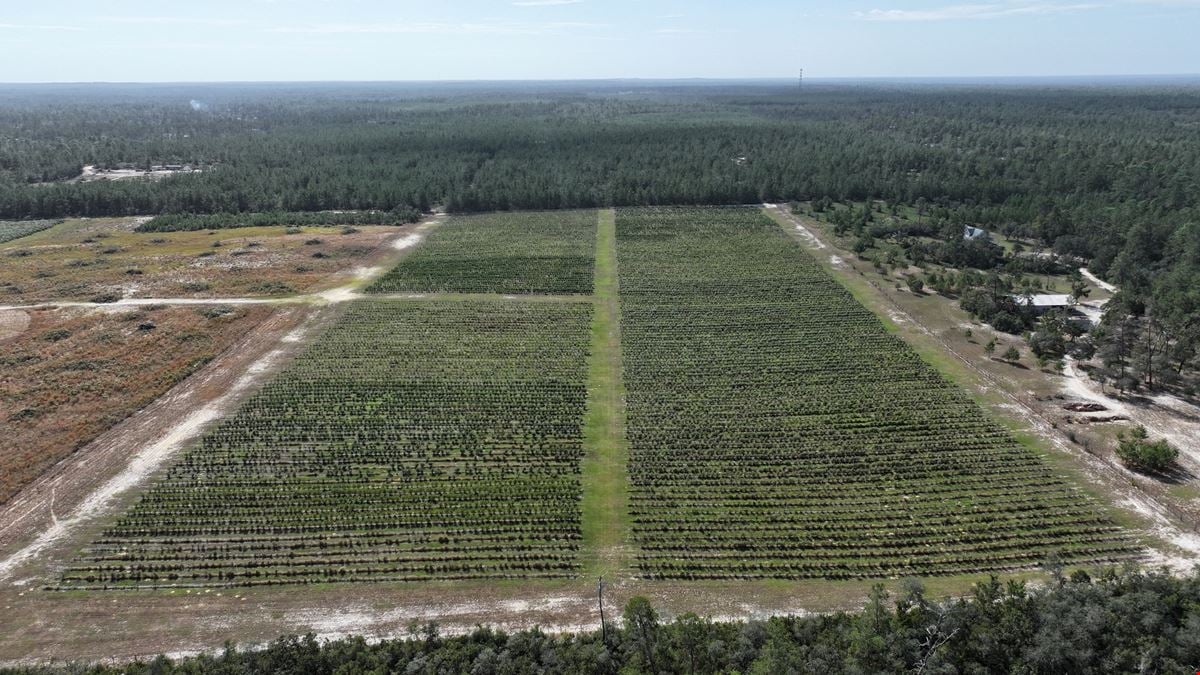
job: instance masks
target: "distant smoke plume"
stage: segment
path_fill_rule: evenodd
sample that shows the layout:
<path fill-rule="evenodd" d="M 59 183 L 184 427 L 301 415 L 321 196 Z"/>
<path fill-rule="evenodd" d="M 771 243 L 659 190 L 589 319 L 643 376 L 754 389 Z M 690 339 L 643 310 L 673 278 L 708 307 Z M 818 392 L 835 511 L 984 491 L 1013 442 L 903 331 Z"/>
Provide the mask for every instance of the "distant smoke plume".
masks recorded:
<path fill-rule="evenodd" d="M 189 103 L 191 107 L 194 111 L 204 111 L 208 110 L 209 106 L 208 104 L 198 100 L 192 99 Z"/>

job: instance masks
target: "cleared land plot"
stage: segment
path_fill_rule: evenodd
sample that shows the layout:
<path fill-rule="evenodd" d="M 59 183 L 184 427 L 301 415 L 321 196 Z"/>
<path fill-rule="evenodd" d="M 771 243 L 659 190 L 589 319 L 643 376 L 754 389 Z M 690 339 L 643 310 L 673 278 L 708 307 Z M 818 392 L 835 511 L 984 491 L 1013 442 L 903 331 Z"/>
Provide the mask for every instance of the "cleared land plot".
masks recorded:
<path fill-rule="evenodd" d="M 265 307 L 237 308 L 206 307 L 202 308 L 151 308 L 112 313 L 68 309 L 0 312 L 0 504 L 6 501 L 45 470 L 137 410 L 145 406 L 227 348 L 273 311 Z"/>
<path fill-rule="evenodd" d="M 322 289 L 336 282 L 333 274 L 370 263 L 376 255 L 387 252 L 386 242 L 397 234 L 396 227 L 361 227 L 348 234 L 326 227 L 286 228 L 279 226 L 230 230 L 157 233 L 133 232 L 129 219 L 71 220 L 36 236 L 0 247 L 0 306 L 57 301 L 110 301 L 125 297 L 198 297 L 277 296 Z"/>
<path fill-rule="evenodd" d="M 415 250 L 367 290 L 374 293 L 437 292 L 523 294 L 587 294 L 592 292 L 596 222 L 596 211 L 535 212 L 486 214 L 455 217 L 431 234 L 427 243 Z"/>
<path fill-rule="evenodd" d="M 1130 542 L 1078 491 L 1072 488 L 892 334 L 770 220 L 755 209 L 631 209 L 618 212 L 617 239 L 632 486 L 631 507 L 640 573 L 654 578 L 835 578 L 962 573 L 1034 566 L 1053 556 L 1071 562 L 1102 561 L 1130 555 Z"/>
<path fill-rule="evenodd" d="M 0 244 L 21 238 L 52 227 L 56 221 L 44 220 L 36 221 L 0 221 Z"/>
<path fill-rule="evenodd" d="M 342 318 L 236 414 L 204 437 L 135 507 L 81 554 L 62 579 L 62 586 L 95 588 L 245 585 L 375 580 L 561 577 L 576 573 L 580 534 L 580 468 L 591 306 L 578 303 L 364 301 L 353 303 Z"/>

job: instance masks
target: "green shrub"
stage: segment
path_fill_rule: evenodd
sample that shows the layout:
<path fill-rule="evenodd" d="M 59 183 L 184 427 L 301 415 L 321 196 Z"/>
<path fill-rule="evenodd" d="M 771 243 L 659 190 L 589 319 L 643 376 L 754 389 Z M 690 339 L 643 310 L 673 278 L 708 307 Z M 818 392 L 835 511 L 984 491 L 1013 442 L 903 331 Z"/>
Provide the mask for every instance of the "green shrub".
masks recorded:
<path fill-rule="evenodd" d="M 1116 452 L 1119 458 L 1128 466 L 1136 470 L 1152 472 L 1160 472 L 1171 466 L 1178 457 L 1178 450 L 1173 447 L 1165 440 L 1160 440 L 1152 442 L 1148 439 L 1148 433 L 1144 426 L 1137 426 L 1128 435 L 1123 432 L 1119 435 L 1119 442 Z"/>

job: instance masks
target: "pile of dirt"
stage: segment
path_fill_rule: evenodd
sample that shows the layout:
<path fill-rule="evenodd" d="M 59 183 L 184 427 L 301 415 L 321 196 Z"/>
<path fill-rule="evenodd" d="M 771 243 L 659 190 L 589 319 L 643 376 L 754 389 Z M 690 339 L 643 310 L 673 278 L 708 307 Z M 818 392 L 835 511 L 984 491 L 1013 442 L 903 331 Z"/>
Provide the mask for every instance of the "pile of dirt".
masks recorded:
<path fill-rule="evenodd" d="M 1128 421 L 1130 417 L 1123 415 L 1093 416 L 1080 415 L 1068 415 L 1063 417 L 1063 421 L 1068 424 L 1078 424 L 1085 425 L 1089 424 L 1106 423 Z"/>
<path fill-rule="evenodd" d="M 1088 413 L 1097 412 L 1103 412 L 1109 409 L 1102 404 L 1091 402 L 1073 402 L 1064 404 L 1062 408 L 1067 411 Z"/>

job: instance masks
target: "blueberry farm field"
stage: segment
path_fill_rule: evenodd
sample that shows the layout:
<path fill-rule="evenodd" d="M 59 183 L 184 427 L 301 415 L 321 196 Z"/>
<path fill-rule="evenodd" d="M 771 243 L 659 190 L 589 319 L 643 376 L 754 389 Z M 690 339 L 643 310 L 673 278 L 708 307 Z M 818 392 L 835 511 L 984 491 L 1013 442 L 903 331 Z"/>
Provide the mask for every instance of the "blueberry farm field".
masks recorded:
<path fill-rule="evenodd" d="M 547 212 L 483 214 L 456 218 L 433 233 L 430 240 L 369 288 L 369 292 L 384 293 L 413 292 L 445 292 L 511 294 L 590 294 L 593 287 L 593 255 L 597 217 L 594 211 Z"/>
<path fill-rule="evenodd" d="M 1068 485 L 899 340 L 758 209 L 638 209 L 618 212 L 617 243 L 632 485 L 632 519 L 640 575 L 690 579 L 856 577 L 964 573 L 1034 566 L 1054 555 L 1068 561 L 1102 561 L 1128 555 L 1129 541 L 1079 492 Z"/>
<path fill-rule="evenodd" d="M 139 504 L 93 544 L 63 579 L 64 586 L 244 585 L 341 581 L 570 576 L 577 564 L 582 419 L 585 402 L 584 374 L 590 309 L 586 304 L 362 301 L 354 304 L 334 326 L 235 415 L 208 434 Z"/>
<path fill-rule="evenodd" d="M 0 221 L 0 244 L 13 240 L 25 237 L 32 234 L 48 229 L 54 225 L 54 221 L 42 220 L 37 220 L 33 221 Z"/>
<path fill-rule="evenodd" d="M 926 574 L 931 587 L 961 591 L 982 572 L 1037 569 L 1050 559 L 1083 566 L 1138 557 L 1139 540 L 1110 521 L 1108 510 L 1011 434 L 892 333 L 772 220 L 755 208 L 643 208 L 619 210 L 475 215 L 434 223 L 380 280 L 332 308 L 291 357 L 141 485 L 43 556 L 34 586 L 0 596 L 15 616 L 56 616 L 0 643 L 0 656 L 42 639 L 42 626 L 71 627 L 76 603 L 133 604 L 171 620 L 123 636 L 129 650 L 158 634 L 153 649 L 191 644 L 200 614 L 248 599 L 260 603 L 255 636 L 323 626 L 312 614 L 274 614 L 307 598 L 364 597 L 354 589 L 372 589 L 382 603 L 424 603 L 386 616 L 437 617 L 435 607 L 458 608 L 471 622 L 520 616 L 519 608 L 545 601 L 545 621 L 591 621 L 596 576 L 603 575 L 617 598 L 641 591 L 686 609 L 737 614 L 747 598 L 775 612 L 840 605 L 839 594 L 859 598 L 869 580 Z M 87 623 L 71 638 L 100 652 Z M 209 590 L 204 605 L 179 604 Z M 374 617 L 355 607 L 340 608 L 351 617 Z M 205 645 L 220 633 L 205 625 Z"/>

